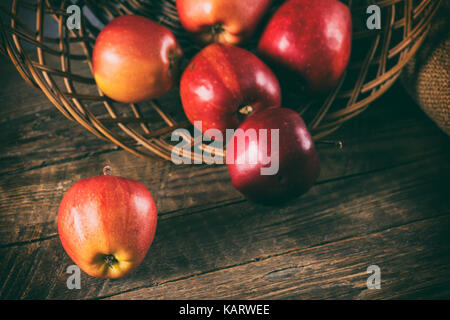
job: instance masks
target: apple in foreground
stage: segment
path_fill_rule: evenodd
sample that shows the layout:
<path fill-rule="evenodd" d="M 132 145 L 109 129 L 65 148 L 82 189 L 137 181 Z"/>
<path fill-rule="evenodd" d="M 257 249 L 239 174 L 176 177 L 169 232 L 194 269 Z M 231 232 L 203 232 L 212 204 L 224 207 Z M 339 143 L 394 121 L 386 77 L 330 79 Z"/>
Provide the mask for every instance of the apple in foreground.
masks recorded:
<path fill-rule="evenodd" d="M 101 31 L 96 40 L 93 52 L 93 70 L 95 81 L 104 94 L 117 101 L 127 103 L 134 103 L 160 97 L 171 89 L 177 81 L 179 64 L 183 54 L 181 47 L 170 30 L 156 22 L 141 16 L 133 15 L 124 15 L 114 19 Z"/>
<path fill-rule="evenodd" d="M 119 278 L 127 275 L 137 268 L 144 258 L 153 240 L 157 222 L 157 210 L 152 196 L 146 187 L 137 181 L 115 176 L 105 175 L 81 180 L 73 185 L 65 195 L 60 205 L 58 215 L 58 230 L 63 247 L 72 260 L 85 272 L 91 276 L 103 278 Z"/>
<path fill-rule="evenodd" d="M 338 0 L 291 0 L 284 3 L 271 18 L 264 31 L 258 45 L 258 51 L 261 56 L 288 73 L 299 75 L 306 85 L 307 89 L 313 92 L 324 92 L 331 89 L 336 85 L 346 69 L 351 54 L 352 30 L 352 20 L 349 8 Z"/>
<path fill-rule="evenodd" d="M 238 45 L 246 40 L 252 35 L 271 4 L 273 0 L 176 0 L 177 9 L 181 24 L 189 32 L 193 34 L 196 39 L 205 44 L 214 42 L 218 43 Z"/>
<path fill-rule="evenodd" d="M 227 158 L 231 146 L 233 146 L 233 156 L 227 160 L 227 165 L 231 178 L 233 186 L 250 200 L 264 204 L 279 204 L 292 199 L 308 191 L 318 178 L 320 171 L 319 161 L 312 138 L 304 122 L 298 113 L 290 109 L 284 108 L 270 108 L 254 114 L 246 119 L 241 125 L 227 145 Z M 240 128 L 247 134 L 252 128 L 257 135 L 246 134 L 246 139 L 239 142 L 237 135 Z M 261 169 L 270 166 L 279 169 L 273 174 L 263 175 Z M 275 136 L 271 129 L 278 129 L 278 141 L 273 141 Z M 267 129 L 267 136 L 263 135 L 259 129 Z M 267 139 L 266 143 L 261 144 L 261 139 Z M 272 163 L 267 164 L 267 158 L 270 158 Z M 279 161 L 275 166 L 272 161 Z"/>
<path fill-rule="evenodd" d="M 258 58 L 252 53 L 244 49 L 232 45 L 212 44 L 203 49 L 194 57 L 185 70 L 180 80 L 180 92 L 182 104 L 186 115 L 191 122 L 202 121 L 202 132 L 211 129 L 217 129 L 225 136 L 226 129 L 236 129 L 244 119 L 251 114 L 270 107 L 280 107 L 281 101 L 281 90 L 278 80 L 271 70 Z"/>

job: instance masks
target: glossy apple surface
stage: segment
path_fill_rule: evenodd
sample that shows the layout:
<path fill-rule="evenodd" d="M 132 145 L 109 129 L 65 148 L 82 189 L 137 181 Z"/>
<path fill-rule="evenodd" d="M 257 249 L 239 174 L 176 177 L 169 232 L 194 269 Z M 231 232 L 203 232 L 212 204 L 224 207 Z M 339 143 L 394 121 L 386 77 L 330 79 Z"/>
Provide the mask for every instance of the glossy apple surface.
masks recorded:
<path fill-rule="evenodd" d="M 212 42 L 237 45 L 248 39 L 254 32 L 262 18 L 272 3 L 272 0 L 176 0 L 177 8 L 180 21 L 185 29 L 196 37 L 201 43 L 212 43 Z"/>
<path fill-rule="evenodd" d="M 307 89 L 317 93 L 329 90 L 336 85 L 346 69 L 351 52 L 352 32 L 352 24 L 351 13 L 347 6 L 336 0 L 289 0 L 280 7 L 271 18 L 263 33 L 258 46 L 258 51 L 265 59 L 289 72 L 297 74 L 305 82 Z"/>
<path fill-rule="evenodd" d="M 58 230 L 63 247 L 73 261 L 84 271 L 91 276 L 105 278 L 117 278 L 125 276 L 137 268 L 144 258 L 153 240 L 157 222 L 157 210 L 152 196 L 146 187 L 136 181 L 119 177 L 105 175 L 81 180 L 71 187 L 64 197 L 60 205 L 58 215 Z"/>
<path fill-rule="evenodd" d="M 183 107 L 186 115 L 191 122 L 202 121 L 202 132 L 211 129 L 219 129 L 225 137 L 225 129 L 235 129 L 249 114 L 271 107 L 279 107 L 281 103 L 281 94 L 278 80 L 271 70 L 259 59 L 253 54 L 247 50 L 230 45 L 211 44 L 199 52 L 188 65 L 181 78 L 180 87 L 180 93 Z"/>
<path fill-rule="evenodd" d="M 126 15 L 115 18 L 101 31 L 96 40 L 93 53 L 93 70 L 95 80 L 98 86 L 106 95 L 115 100 L 127 103 L 135 103 L 159 97 L 169 91 L 177 81 L 179 60 L 182 56 L 182 50 L 177 41 L 169 29 L 147 18 L 135 15 Z"/>
<path fill-rule="evenodd" d="M 255 136 L 249 135 L 242 147 L 242 152 L 239 152 L 238 141 L 235 134 L 232 139 L 234 139 L 234 154 L 231 161 L 227 160 L 227 164 L 231 179 L 234 187 L 249 199 L 259 203 L 268 204 L 278 204 L 294 198 L 308 191 L 318 178 L 320 171 L 319 161 L 312 138 L 302 118 L 293 110 L 285 108 L 271 108 L 252 115 L 243 122 L 239 128 L 247 132 L 250 128 L 259 133 Z M 271 166 L 265 159 L 266 155 L 272 158 L 271 162 L 278 158 L 278 171 L 271 175 L 261 175 L 261 168 Z M 272 140 L 274 136 L 270 129 L 279 129 L 278 146 L 278 151 L 272 147 Z M 260 144 L 260 139 L 265 139 L 265 136 L 260 134 L 260 129 L 267 129 L 267 149 Z M 227 148 L 227 154 L 229 153 L 230 141 Z"/>

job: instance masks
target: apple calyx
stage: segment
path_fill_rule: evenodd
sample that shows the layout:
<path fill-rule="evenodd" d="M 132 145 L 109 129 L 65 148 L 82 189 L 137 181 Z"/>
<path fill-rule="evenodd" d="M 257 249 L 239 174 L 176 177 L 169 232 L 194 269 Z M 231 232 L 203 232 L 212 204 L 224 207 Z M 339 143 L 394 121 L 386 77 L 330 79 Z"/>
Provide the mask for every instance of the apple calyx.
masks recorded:
<path fill-rule="evenodd" d="M 220 23 L 213 25 L 210 29 L 210 33 L 211 33 L 214 39 L 219 35 L 225 31 L 224 27 L 223 26 L 221 23 Z"/>
<path fill-rule="evenodd" d="M 103 257 L 103 258 L 105 265 L 106 263 L 107 268 L 113 268 L 115 264 L 119 263 L 118 262 L 118 261 L 114 255 L 112 254 L 108 254 Z"/>

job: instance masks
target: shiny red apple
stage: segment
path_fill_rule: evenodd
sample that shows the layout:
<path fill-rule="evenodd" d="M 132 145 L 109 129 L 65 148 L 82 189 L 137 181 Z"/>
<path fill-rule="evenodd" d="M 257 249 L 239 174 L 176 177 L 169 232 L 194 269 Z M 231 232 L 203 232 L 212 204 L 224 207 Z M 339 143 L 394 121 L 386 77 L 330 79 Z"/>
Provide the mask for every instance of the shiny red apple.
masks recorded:
<path fill-rule="evenodd" d="M 352 20 L 349 8 L 338 0 L 289 0 L 280 7 L 271 18 L 263 33 L 258 46 L 258 52 L 267 60 L 281 68 L 300 76 L 308 89 L 314 92 L 321 92 L 329 90 L 336 85 L 346 69 L 351 52 L 352 32 Z"/>
<path fill-rule="evenodd" d="M 320 174 L 320 164 L 313 140 L 304 122 L 298 113 L 290 109 L 284 108 L 270 108 L 254 114 L 246 119 L 235 132 L 233 137 L 227 144 L 227 164 L 233 186 L 250 200 L 265 204 L 276 204 L 284 202 L 303 194 L 310 189 Z"/>
<path fill-rule="evenodd" d="M 210 43 L 215 42 L 219 43 L 236 45 L 241 43 L 248 39 L 254 32 L 262 18 L 271 4 L 273 0 L 177 0 L 176 3 L 180 21 L 185 29 L 196 37 L 201 43 Z"/>
<path fill-rule="evenodd" d="M 144 258 L 153 240 L 157 222 L 157 211 L 152 195 L 145 186 L 136 181 L 116 176 L 104 175 L 81 180 L 71 187 L 63 198 L 59 208 L 58 217 L 58 230 L 63 247 L 72 260 L 84 271 L 91 276 L 105 278 L 117 278 L 125 276 L 137 268 Z"/>
<path fill-rule="evenodd" d="M 191 122 L 202 121 L 202 132 L 211 129 L 219 129 L 224 136 L 226 129 L 235 129 L 249 114 L 271 107 L 279 107 L 281 103 L 281 94 L 278 80 L 271 70 L 258 58 L 247 50 L 230 45 L 212 44 L 203 49 L 194 57 L 185 70 L 181 78 L 180 87 L 180 93 L 183 107 L 186 115 Z"/>
<path fill-rule="evenodd" d="M 109 97 L 120 102 L 131 103 L 141 102 L 150 99 L 157 98 L 169 91 L 177 81 L 179 62 L 183 54 L 180 46 L 171 31 L 158 23 L 144 17 L 135 15 L 124 15 L 114 19 L 101 31 L 96 40 L 93 52 L 93 71 L 95 80 L 99 88 Z"/>

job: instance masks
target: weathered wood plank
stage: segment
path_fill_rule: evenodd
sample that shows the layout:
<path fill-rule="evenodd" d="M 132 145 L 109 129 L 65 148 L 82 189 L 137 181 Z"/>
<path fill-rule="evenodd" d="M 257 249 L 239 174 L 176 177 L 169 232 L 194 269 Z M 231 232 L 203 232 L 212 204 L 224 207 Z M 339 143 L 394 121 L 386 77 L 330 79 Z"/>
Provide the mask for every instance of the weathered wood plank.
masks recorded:
<path fill-rule="evenodd" d="M 22 172 L 64 162 L 68 162 L 99 153 L 115 151 L 119 148 L 110 141 L 100 139 L 76 122 L 67 120 L 50 102 L 40 90 L 29 86 L 23 81 L 10 62 L 6 62 L 4 67 L 7 71 L 8 77 L 4 78 L 8 85 L 0 88 L 0 176 L 7 174 Z M 184 118 L 176 89 L 175 89 L 160 99 L 165 111 L 175 119 Z M 152 119 L 148 127 L 152 129 L 159 129 L 164 122 L 151 107 L 149 103 L 141 103 L 139 107 L 143 116 Z M 106 122 L 104 124 L 117 137 L 131 146 L 137 142 L 128 136 L 114 124 Z M 110 118 L 104 106 L 99 103 L 91 102 L 87 108 L 99 119 Z M 80 84 L 73 85 L 77 93 L 88 94 L 98 94 L 95 85 Z M 113 105 L 120 117 L 134 117 L 132 110 L 128 105 Z M 77 69 L 78 73 L 92 78 L 87 63 L 82 63 Z M 68 91 L 61 77 L 54 77 L 54 81 L 58 84 L 59 90 Z M 50 57 L 45 61 L 59 69 L 60 60 L 55 57 Z M 138 132 L 142 130 L 137 123 Z"/>
<path fill-rule="evenodd" d="M 13 172 L 18 172 L 66 161 L 76 160 L 91 153 L 114 151 L 115 146 L 108 142 L 102 141 L 76 123 L 68 120 L 59 113 L 54 107 L 41 110 L 27 100 L 20 100 L 25 92 L 30 92 L 34 98 L 38 100 L 43 98 L 43 94 L 39 90 L 27 86 L 23 88 L 24 93 L 16 94 L 18 99 L 5 98 L 6 105 L 1 103 L 2 92 L 0 87 L 0 111 L 27 107 L 30 112 L 24 112 L 20 117 L 12 118 L 5 116 L 0 116 L 0 128 L 1 132 L 0 141 L 0 175 Z M 386 96 L 391 100 L 381 100 L 355 121 L 346 124 L 334 137 L 345 140 L 346 148 L 370 139 L 373 134 L 376 138 L 379 133 L 389 134 L 396 131 L 404 137 L 412 135 L 421 139 L 430 135 L 436 133 L 434 125 L 412 104 L 411 100 L 402 101 L 398 99 L 399 88 Z M 413 130 L 418 127 L 418 122 L 425 125 L 420 126 L 419 132 Z M 14 78 L 13 82 L 17 82 L 21 87 L 23 82 Z M 404 93 L 400 95 L 400 99 L 408 99 Z M 378 136 L 379 139 L 386 139 L 386 136 Z M 172 96 L 169 101 L 175 101 Z M 354 140 L 355 136 L 361 139 Z M 47 105 L 51 104 L 45 100 Z"/>
<path fill-rule="evenodd" d="M 122 292 L 169 282 L 268 258 L 287 253 L 354 237 L 360 237 L 413 222 L 449 214 L 448 187 L 450 159 L 448 153 L 429 157 L 416 162 L 377 172 L 319 184 L 303 197 L 281 208 L 269 208 L 255 205 L 245 201 L 206 211 L 166 214 L 160 218 L 154 243 L 143 263 L 133 275 L 124 279 L 113 280 L 101 280 L 82 275 L 82 290 L 67 290 L 65 283 L 66 279 L 65 268 L 72 263 L 63 250 L 58 237 L 19 246 L 9 246 L 0 249 L 0 256 L 4 257 L 0 262 L 0 297 L 8 298 L 92 298 L 113 295 Z M 391 250 L 385 246 L 379 246 L 380 251 Z M 393 251 L 398 244 L 392 243 Z M 402 255 L 400 249 L 396 255 Z M 344 255 L 354 252 L 348 251 Z"/>
<path fill-rule="evenodd" d="M 438 227 L 449 227 L 446 218 L 449 212 L 449 141 L 396 87 L 358 118 L 347 123 L 330 139 L 343 139 L 345 148 L 341 152 L 330 147 L 318 146 L 323 168 L 318 185 L 305 196 L 282 208 L 265 208 L 247 202 L 231 187 L 226 167 L 190 166 L 175 166 L 169 163 L 140 159 L 96 138 L 77 124 L 67 129 L 72 123 L 63 117 L 38 90 L 6 81 L 0 87 L 0 298 L 86 298 L 105 297 L 120 294 L 153 298 L 176 296 L 171 290 L 180 290 L 179 296 L 191 298 L 202 294 L 190 292 L 189 285 L 200 288 L 209 282 L 220 286 L 214 297 L 226 297 L 225 287 L 237 288 L 234 294 L 238 297 L 285 297 L 289 298 L 318 297 L 441 297 L 448 293 L 448 253 L 440 244 L 448 244 L 448 238 L 439 238 L 443 233 Z M 66 288 L 65 268 L 72 263 L 63 250 L 56 232 L 56 215 L 59 202 L 66 190 L 77 180 L 100 173 L 105 164 L 113 165 L 116 174 L 139 180 L 149 187 L 156 199 L 160 215 L 156 240 L 143 264 L 131 277 L 112 281 L 96 279 L 83 275 L 81 291 L 71 291 Z M 364 257 L 386 257 L 387 253 L 396 258 L 387 262 L 389 291 L 379 291 L 377 296 L 363 295 L 346 285 L 358 277 L 366 280 Z M 304 283 L 297 265 L 281 258 L 307 250 L 317 250 L 325 246 L 325 250 L 314 264 Z M 239 287 L 239 281 L 250 270 L 255 270 L 268 284 L 255 281 L 255 292 Z M 405 279 L 413 274 L 406 268 L 402 274 L 399 264 L 408 264 L 418 271 L 414 283 L 407 287 Z M 377 250 L 358 259 L 357 247 L 368 247 L 367 240 Z M 423 226 L 399 235 L 388 233 L 411 225 Z M 422 233 L 434 232 L 438 238 L 428 239 Z M 340 286 L 330 280 L 337 276 L 344 285 Z M 363 275 L 354 273 L 359 265 L 363 268 Z M 321 276 L 322 270 L 329 271 L 329 277 Z M 336 245 L 335 250 L 327 251 L 330 245 Z M 432 221 L 436 224 L 434 229 L 427 224 Z M 233 279 L 221 276 L 228 273 Z"/>
<path fill-rule="evenodd" d="M 56 163 L 70 159 L 76 159 L 93 153 L 117 149 L 113 144 L 99 139 L 78 124 L 65 118 L 51 103 L 40 89 L 29 86 L 21 77 L 13 65 L 5 57 L 1 56 L 0 61 L 0 102 L 0 177 L 6 173 L 19 172 L 32 168 L 38 168 L 52 163 Z"/>
<path fill-rule="evenodd" d="M 161 161 L 151 162 L 136 158 L 125 152 L 103 154 L 91 157 L 86 157 L 79 161 L 46 167 L 17 175 L 3 177 L 0 183 L 0 245 L 7 245 L 13 243 L 31 241 L 56 234 L 57 230 L 55 223 L 59 204 L 65 192 L 77 181 L 83 178 L 100 174 L 103 167 L 108 164 L 114 167 L 114 174 L 125 176 L 142 181 L 150 190 L 155 197 L 160 215 L 179 209 L 200 208 L 207 206 L 216 206 L 222 201 L 230 201 L 242 199 L 241 195 L 231 187 L 226 168 L 206 167 L 199 168 L 195 167 L 181 166 L 174 169 L 169 163 Z M 210 193 L 204 193 L 206 185 L 218 193 L 211 197 Z"/>
<path fill-rule="evenodd" d="M 2 137 L 0 150 L 2 154 L 0 158 L 0 176 L 4 176 L 8 174 L 20 173 L 32 169 L 38 169 L 53 164 L 64 162 L 68 162 L 98 153 L 109 152 L 119 149 L 113 144 L 98 138 L 83 128 L 78 124 L 67 119 L 53 107 L 49 109 L 43 110 L 12 120 L 0 120 L 1 132 Z"/>
<path fill-rule="evenodd" d="M 184 279 L 163 283 L 110 297 L 110 299 L 294 299 L 397 299 L 406 297 L 413 299 L 446 298 L 450 297 L 450 258 L 448 244 L 450 237 L 448 231 L 450 224 L 450 215 L 423 220 L 366 235 L 295 251 L 244 264 L 205 273 Z M 367 289 L 367 280 L 370 275 L 366 272 L 369 265 L 378 265 L 381 271 L 381 289 Z"/>
<path fill-rule="evenodd" d="M 39 89 L 29 86 L 21 77 L 12 63 L 7 58 L 0 54 L 0 119 L 5 120 L 10 120 L 24 116 L 32 113 L 54 108 L 45 96 Z"/>
<path fill-rule="evenodd" d="M 36 155 L 35 159 L 39 165 L 36 169 L 2 175 L 0 182 L 0 245 L 7 245 L 45 238 L 56 234 L 55 220 L 59 203 L 63 195 L 73 183 L 80 179 L 99 174 L 103 166 L 108 164 L 114 167 L 114 173 L 141 181 L 151 190 L 155 197 L 160 214 L 175 211 L 186 212 L 214 207 L 244 199 L 231 187 L 226 167 L 192 166 L 176 166 L 167 162 L 141 159 L 124 151 L 114 151 L 110 145 L 92 136 L 92 144 L 84 142 L 84 133 L 80 132 L 79 139 L 71 137 L 70 130 L 61 129 L 66 121 L 63 117 L 59 124 L 45 123 L 38 127 L 42 136 L 48 127 L 51 134 L 61 131 L 63 136 L 57 135 L 47 143 L 36 141 L 27 146 L 27 153 L 16 156 L 13 160 L 21 165 Z M 417 160 L 449 149 L 449 140 L 418 110 L 405 111 L 411 107 L 400 104 L 393 97 L 392 104 L 379 103 L 359 118 L 349 122 L 334 136 L 344 140 L 344 150 L 339 150 L 329 146 L 318 146 L 322 164 L 322 171 L 320 179 L 322 182 L 390 167 Z M 15 152 L 20 152 L 20 148 L 27 144 L 20 142 Z M 21 132 L 26 132 L 26 128 L 17 128 Z M 54 115 L 62 117 L 55 109 Z M 62 148 L 58 153 L 54 146 Z"/>
<path fill-rule="evenodd" d="M 1 57 L 1 68 L 8 77 L 2 77 L 0 89 L 0 152 L 0 175 L 12 172 L 18 172 L 71 160 L 76 160 L 84 156 L 90 156 L 99 152 L 106 152 L 113 151 L 115 147 L 111 143 L 100 140 L 87 131 L 78 124 L 67 120 L 53 107 L 42 92 L 35 88 L 29 87 L 20 77 L 12 65 L 5 57 Z M 393 94 L 388 94 L 369 109 L 363 116 L 359 117 L 357 122 L 353 121 L 345 126 L 334 136 L 344 139 L 346 143 L 352 143 L 352 137 L 359 134 L 370 140 L 370 135 L 380 130 L 379 126 L 383 127 L 385 133 L 396 132 L 403 132 L 404 128 L 417 126 L 417 120 L 428 125 L 426 129 L 435 129 L 425 118 L 417 107 L 411 107 L 412 102 L 404 93 L 399 95 L 398 87 Z M 422 136 L 428 136 L 433 131 L 405 132 L 405 135 Z M 168 97 L 174 106 L 178 106 L 175 97 Z"/>
<path fill-rule="evenodd" d="M 6 63 L 2 66 L 8 76 L 2 79 L 6 85 L 0 88 L 0 176 L 73 160 L 101 152 L 110 152 L 118 149 L 113 143 L 99 138 L 84 128 L 79 123 L 66 119 L 50 102 L 41 90 L 27 85 L 15 70 L 12 64 L 3 57 L 0 60 Z M 109 117 L 105 107 L 98 103 L 90 103 L 88 109 L 97 117 L 102 118 Z M 98 93 L 95 85 L 79 84 L 73 84 L 76 91 L 83 94 L 94 94 Z M 170 94 L 165 95 L 165 101 L 177 108 L 179 107 L 174 100 L 179 100 L 174 89 Z M 131 116 L 132 112 L 129 106 L 122 106 L 116 110 L 120 116 Z M 92 77 L 87 64 L 83 62 L 76 71 L 81 74 Z M 62 77 L 53 77 L 54 81 L 58 84 L 59 90 L 68 91 Z M 48 57 L 46 63 L 59 68 L 60 60 L 56 57 Z M 142 113 L 150 118 L 151 111 L 148 104 L 141 104 Z M 164 121 L 160 118 L 154 116 L 152 122 L 156 128 Z M 118 129 L 112 132 L 123 139 L 124 133 Z M 133 139 L 128 136 L 127 143 L 136 143 Z M 104 124 L 110 130 L 115 124 Z"/>

